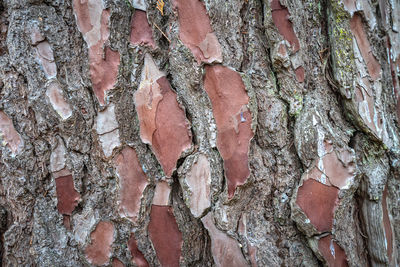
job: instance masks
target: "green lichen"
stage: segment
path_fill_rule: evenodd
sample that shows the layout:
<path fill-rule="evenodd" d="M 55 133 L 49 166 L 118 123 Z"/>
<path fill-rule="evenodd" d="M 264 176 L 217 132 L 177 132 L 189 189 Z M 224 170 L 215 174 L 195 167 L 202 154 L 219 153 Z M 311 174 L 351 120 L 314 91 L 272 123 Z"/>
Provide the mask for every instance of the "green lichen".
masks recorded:
<path fill-rule="evenodd" d="M 329 32 L 331 44 L 331 51 L 333 60 L 332 65 L 334 72 L 334 77 L 345 90 L 352 90 L 353 79 L 355 68 L 355 59 L 353 47 L 353 36 L 351 32 L 349 23 L 351 18 L 349 13 L 344 8 L 342 3 L 338 1 L 331 1 L 329 13 Z"/>

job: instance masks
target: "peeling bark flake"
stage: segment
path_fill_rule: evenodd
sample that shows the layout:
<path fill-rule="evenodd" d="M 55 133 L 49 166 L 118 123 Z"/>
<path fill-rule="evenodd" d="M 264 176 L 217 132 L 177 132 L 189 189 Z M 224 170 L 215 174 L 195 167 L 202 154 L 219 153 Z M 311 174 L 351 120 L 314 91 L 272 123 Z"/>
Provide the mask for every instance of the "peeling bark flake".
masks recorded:
<path fill-rule="evenodd" d="M 70 215 L 78 204 L 80 198 L 80 194 L 75 190 L 74 183 L 72 175 L 67 175 L 69 176 L 64 176 L 56 178 L 55 177 L 56 187 L 57 197 L 58 201 L 57 206 L 59 213 L 66 215 Z"/>
<path fill-rule="evenodd" d="M 105 102 L 106 92 L 111 89 L 112 89 L 117 80 L 118 70 L 120 62 L 119 51 L 113 51 L 108 47 L 104 47 L 105 43 L 109 37 L 109 29 L 108 25 L 110 16 L 109 10 L 103 9 L 102 1 L 90 0 L 83 2 L 79 0 L 74 0 L 73 5 L 78 27 L 84 38 L 89 48 L 89 58 L 90 74 L 94 92 L 100 104 L 104 106 Z"/>
<path fill-rule="evenodd" d="M 138 248 L 137 243 L 135 238 L 134 233 L 131 233 L 130 240 L 129 238 L 128 244 L 128 248 L 132 256 L 132 262 L 136 264 L 139 267 L 148 267 L 149 265 L 143 254 Z"/>
<path fill-rule="evenodd" d="M 228 192 L 229 198 L 233 197 L 236 187 L 245 183 L 250 174 L 248 163 L 248 156 L 250 141 L 254 135 L 251 128 L 252 119 L 251 114 L 246 105 L 250 102 L 243 81 L 238 73 L 226 67 L 219 65 L 205 67 L 206 72 L 204 82 L 205 89 L 212 103 L 213 111 L 217 126 L 217 146 L 224 161 L 224 165 L 225 175 L 228 181 Z"/>
<path fill-rule="evenodd" d="M 331 235 L 327 235 L 329 236 L 322 237 L 318 242 L 318 248 L 324 258 L 329 266 L 336 267 L 347 267 L 348 263 L 346 255 L 344 250 L 333 240 L 333 236 Z"/>
<path fill-rule="evenodd" d="M 209 213 L 201 219 L 204 226 L 207 230 L 210 236 L 211 240 L 211 249 L 213 258 L 216 266 L 219 267 L 223 267 L 227 266 L 232 267 L 241 267 L 249 265 L 243 256 L 242 252 L 237 241 L 226 234 L 217 228 L 216 227 L 213 221 L 211 213 Z"/>
<path fill-rule="evenodd" d="M 135 150 L 129 147 L 125 147 L 121 152 L 115 159 L 116 170 L 119 178 L 120 189 L 119 198 L 120 198 L 119 211 L 121 216 L 129 218 L 132 222 L 136 222 L 138 218 L 140 209 L 141 200 L 143 196 L 143 192 L 147 186 L 148 182 L 147 178 L 142 169 L 136 154 Z"/>
<path fill-rule="evenodd" d="M 199 0 L 174 0 L 173 2 L 178 11 L 178 16 L 180 28 L 179 31 L 179 37 L 182 41 L 192 52 L 198 63 L 202 62 L 209 63 L 217 62 L 222 63 L 222 51 L 218 40 L 210 25 L 210 20 L 203 2 Z"/>
<path fill-rule="evenodd" d="M 10 149 L 13 155 L 14 155 L 18 154 L 21 150 L 23 145 L 23 141 L 20 136 L 18 132 L 16 131 L 12 122 L 10 118 L 2 111 L 0 111 L 0 136 L 2 140 L 2 145 L 5 146 L 7 145 Z"/>
<path fill-rule="evenodd" d="M 140 135 L 143 142 L 151 145 L 153 151 L 163 168 L 165 174 L 170 177 L 175 169 L 177 160 L 180 158 L 181 154 L 191 147 L 191 137 L 190 126 L 185 116 L 184 111 L 177 101 L 176 94 L 172 89 L 164 73 L 160 72 L 149 54 L 146 54 L 145 59 L 141 82 L 138 91 L 135 92 L 135 105 L 138 115 L 140 123 Z"/>
<path fill-rule="evenodd" d="M 272 16 L 273 21 L 279 32 L 284 38 L 284 39 L 288 41 L 292 47 L 293 53 L 297 52 L 300 48 L 300 44 L 298 39 L 293 29 L 293 27 L 292 23 L 289 19 L 290 14 L 287 8 L 281 5 L 280 0 L 272 0 L 271 2 Z"/>
<path fill-rule="evenodd" d="M 87 258 L 90 263 L 97 266 L 107 264 L 111 255 L 111 247 L 114 237 L 114 227 L 111 222 L 107 222 L 101 221 L 97 225 L 95 230 L 90 234 L 91 240 L 91 244 L 88 245 L 85 250 L 85 254 Z"/>
<path fill-rule="evenodd" d="M 130 42 L 133 45 L 146 45 L 151 46 L 154 50 L 156 47 L 152 33 L 152 29 L 148 21 L 147 16 L 145 11 L 140 10 L 136 9 L 132 17 L 131 25 Z"/>
<path fill-rule="evenodd" d="M 182 233 L 180 232 L 173 213 L 172 208 L 173 207 L 165 206 L 152 205 L 150 216 L 150 222 L 148 226 L 148 231 L 152 242 L 156 252 L 157 258 L 159 259 L 161 266 L 178 267 L 181 255 L 182 237 Z"/>
<path fill-rule="evenodd" d="M 296 202 L 298 206 L 302 209 L 311 222 L 319 232 L 324 232 L 331 231 L 333 225 L 334 213 L 339 201 L 338 196 L 339 191 L 336 187 L 330 186 L 325 185 L 313 179 L 309 179 L 304 181 L 302 186 L 300 186 L 298 190 Z"/>

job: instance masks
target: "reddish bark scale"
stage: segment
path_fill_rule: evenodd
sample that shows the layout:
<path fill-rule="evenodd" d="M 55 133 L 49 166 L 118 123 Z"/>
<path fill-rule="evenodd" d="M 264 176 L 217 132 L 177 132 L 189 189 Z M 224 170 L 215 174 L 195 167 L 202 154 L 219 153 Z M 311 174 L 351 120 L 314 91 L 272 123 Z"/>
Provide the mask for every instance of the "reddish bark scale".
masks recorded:
<path fill-rule="evenodd" d="M 333 225 L 334 213 L 339 201 L 338 196 L 339 191 L 336 187 L 330 186 L 325 185 L 313 179 L 309 179 L 304 181 L 302 186 L 299 187 L 297 197 L 296 203 L 304 212 L 311 222 L 319 232 L 331 231 Z"/>
<path fill-rule="evenodd" d="M 210 25 L 210 20 L 203 2 L 199 0 L 174 0 L 174 4 L 177 8 L 180 28 L 179 33 L 179 37 L 182 41 L 192 52 L 198 62 L 202 62 L 211 63 L 215 61 L 220 62 L 222 61 L 222 54 L 220 45 Z"/>
<path fill-rule="evenodd" d="M 65 176 L 59 177 L 55 179 L 56 185 L 56 190 L 58 202 L 57 207 L 59 213 L 66 215 L 71 215 L 72 212 L 78 204 L 79 198 L 80 200 L 80 195 L 75 189 L 72 175 L 69 175 Z"/>
<path fill-rule="evenodd" d="M 318 248 L 322 255 L 326 261 L 328 266 L 333 267 L 347 267 L 348 263 L 347 258 L 345 252 L 333 239 L 332 235 L 329 235 L 322 238 L 318 241 Z"/>
<path fill-rule="evenodd" d="M 105 48 L 104 55 L 103 59 L 103 51 L 99 45 L 96 45 L 89 49 L 90 70 L 91 78 L 94 92 L 98 99 L 101 104 L 104 105 L 105 92 L 113 87 L 117 79 L 118 72 L 118 68 L 120 61 L 120 57 L 118 52 L 112 50 L 108 47 Z"/>
<path fill-rule="evenodd" d="M 190 148 L 191 144 L 191 134 L 189 129 L 189 125 L 186 119 L 185 114 L 176 99 L 176 94 L 172 89 L 165 75 L 157 80 L 161 90 L 162 98 L 158 105 L 156 117 L 156 129 L 153 135 L 153 146 L 157 157 L 160 161 L 167 176 L 171 176 L 174 169 L 175 169 L 177 160 L 181 157 L 182 152 Z"/>
<path fill-rule="evenodd" d="M 20 145 L 22 144 L 22 140 L 20 136 L 14 127 L 11 119 L 2 111 L 0 111 L 0 132 L 3 136 L 1 137 L 8 146 L 14 155 L 18 153 L 20 149 Z"/>
<path fill-rule="evenodd" d="M 381 67 L 379 63 L 376 59 L 372 52 L 370 44 L 366 33 L 364 30 L 361 16 L 355 13 L 350 22 L 350 27 L 352 32 L 355 37 L 357 44 L 368 70 L 369 74 L 373 80 L 377 80 L 381 76 L 380 71 L 381 71 Z"/>
<path fill-rule="evenodd" d="M 141 200 L 143 192 L 147 185 L 147 178 L 145 174 L 142 169 L 136 154 L 135 150 L 129 147 L 125 147 L 121 152 L 116 158 L 115 161 L 117 172 L 119 177 L 120 191 L 120 213 L 135 222 L 137 219 L 140 209 Z"/>
<path fill-rule="evenodd" d="M 175 267 L 179 267 L 179 261 L 181 256 L 182 236 L 177 224 L 171 207 L 165 206 L 152 205 L 150 217 L 150 222 L 148 226 L 148 231 L 152 242 L 156 252 L 158 258 L 162 266 Z"/>
<path fill-rule="evenodd" d="M 73 2 L 73 6 L 75 14 L 76 14 L 78 27 L 82 34 L 85 34 L 90 31 L 93 27 L 92 23 L 91 25 L 89 10 L 88 5 L 88 1 L 74 0 Z"/>
<path fill-rule="evenodd" d="M 383 218 L 383 222 L 385 231 L 385 235 L 387 244 L 387 253 L 389 260 L 390 263 L 392 259 L 393 249 L 393 235 L 388 211 L 387 200 L 387 196 L 388 192 L 387 189 L 387 185 L 383 191 L 382 200 Z"/>
<path fill-rule="evenodd" d="M 177 101 L 176 96 L 164 74 L 160 72 L 149 54 L 145 55 L 145 65 L 142 72 L 142 80 L 138 90 L 135 94 L 135 106 L 140 122 L 140 135 L 143 142 L 151 145 L 153 151 L 161 165 L 165 174 L 169 177 L 171 176 L 176 167 L 176 163 L 182 153 L 191 147 L 191 137 L 190 126 L 185 116 L 185 113 Z"/>
<path fill-rule="evenodd" d="M 139 267 L 148 267 L 149 265 L 143 254 L 138 248 L 134 234 L 132 232 L 130 238 L 128 242 L 128 247 L 131 253 L 132 257 L 132 261 Z"/>
<path fill-rule="evenodd" d="M 228 194 L 230 198 L 234 195 L 235 190 L 238 185 L 244 184 L 250 173 L 248 162 L 248 153 L 250 141 L 254 135 L 251 129 L 251 114 L 247 109 L 246 105 L 248 104 L 249 100 L 243 81 L 238 73 L 228 68 L 221 65 L 205 66 L 206 72 L 204 82 L 205 89 L 211 101 L 214 115 L 216 121 L 218 134 L 217 137 L 217 146 L 224 161 L 224 165 L 225 175 L 228 181 Z"/>
<path fill-rule="evenodd" d="M 125 266 L 119 259 L 115 258 L 112 260 L 112 267 L 125 267 Z"/>
<path fill-rule="evenodd" d="M 110 14 L 108 10 L 102 10 L 101 2 L 96 2 L 89 4 L 89 0 L 83 3 L 79 0 L 74 0 L 73 3 L 74 9 L 77 19 L 78 28 L 84 36 L 89 49 L 89 54 L 90 74 L 93 86 L 93 90 L 101 105 L 105 105 L 105 92 L 113 87 L 116 82 L 118 73 L 118 68 L 120 61 L 119 52 L 113 51 L 108 47 L 103 47 L 109 36 L 109 30 L 108 26 Z"/>
<path fill-rule="evenodd" d="M 298 82 L 303 83 L 305 79 L 305 71 L 303 67 L 301 66 L 296 69 L 295 70 L 296 78 Z"/>
<path fill-rule="evenodd" d="M 155 44 L 152 33 L 152 29 L 149 23 L 148 22 L 146 12 L 141 10 L 135 9 L 135 11 L 132 17 L 131 25 L 130 42 L 131 44 L 136 45 L 148 45 L 154 48 L 156 47 Z"/>
<path fill-rule="evenodd" d="M 287 8 L 281 5 L 279 0 L 272 0 L 271 5 L 272 13 L 272 17 L 273 21 L 279 32 L 284 38 L 286 40 L 291 44 L 293 51 L 293 52 L 297 52 L 300 48 L 300 44 L 298 39 L 293 29 L 293 27 L 292 23 L 289 19 L 290 14 Z"/>
<path fill-rule="evenodd" d="M 90 234 L 91 240 L 91 244 L 87 246 L 85 250 L 85 254 L 89 262 L 94 265 L 103 265 L 108 263 L 111 252 L 111 246 L 113 241 L 114 229 L 114 225 L 110 222 L 105 222 L 103 221 L 98 223 L 95 230 Z"/>

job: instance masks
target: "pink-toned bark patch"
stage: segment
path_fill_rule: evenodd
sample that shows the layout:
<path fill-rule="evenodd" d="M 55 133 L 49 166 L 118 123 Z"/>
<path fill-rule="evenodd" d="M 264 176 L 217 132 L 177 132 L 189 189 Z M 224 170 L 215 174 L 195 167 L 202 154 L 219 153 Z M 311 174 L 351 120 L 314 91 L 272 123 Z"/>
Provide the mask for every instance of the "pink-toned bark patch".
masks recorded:
<path fill-rule="evenodd" d="M 202 222 L 209 234 L 211 239 L 211 250 L 214 261 L 217 267 L 223 267 L 227 266 L 232 267 L 239 267 L 248 266 L 248 264 L 244 257 L 237 241 L 229 236 L 225 233 L 220 230 L 215 226 L 211 213 L 209 213 L 201 219 Z"/>
<path fill-rule="evenodd" d="M 174 5 L 177 9 L 180 28 L 179 32 L 179 36 L 182 41 L 192 52 L 198 63 L 203 62 L 207 63 L 222 62 L 222 54 L 221 47 L 216 36 L 211 27 L 210 20 L 203 2 L 199 0 L 174 0 Z"/>
<path fill-rule="evenodd" d="M 206 72 L 204 82 L 205 89 L 211 101 L 214 115 L 216 121 L 218 134 L 217 135 L 217 146 L 224 161 L 224 165 L 225 175 L 228 181 L 228 194 L 230 198 L 234 195 L 236 187 L 245 183 L 250 174 L 248 163 L 248 154 L 250 141 L 254 134 L 251 128 L 252 119 L 251 114 L 247 107 L 249 100 L 243 81 L 238 73 L 226 67 L 219 65 L 205 67 Z"/>
<path fill-rule="evenodd" d="M 298 67 L 296 70 L 295 68 L 295 73 L 297 81 L 301 83 L 303 83 L 305 79 L 305 71 L 303 67 L 302 66 Z"/>
<path fill-rule="evenodd" d="M 368 40 L 368 37 L 363 27 L 362 19 L 360 15 L 354 14 L 350 22 L 350 27 L 352 32 L 355 37 L 357 44 L 365 63 L 367 66 L 368 72 L 372 79 L 376 80 L 381 77 L 381 67 L 379 63 L 376 59 L 372 52 L 370 44 Z"/>
<path fill-rule="evenodd" d="M 383 192 L 382 199 L 383 219 L 383 223 L 385 231 L 385 236 L 387 244 L 387 255 L 390 263 L 392 261 L 393 247 L 393 235 L 389 216 L 387 202 L 387 196 L 388 192 L 387 190 L 387 186 L 386 186 Z"/>
<path fill-rule="evenodd" d="M 154 49 L 156 46 L 153 37 L 152 33 L 152 29 L 148 21 L 146 12 L 141 10 L 135 9 L 135 11 L 132 17 L 131 25 L 130 42 L 131 44 L 136 45 L 146 45 L 150 46 Z"/>
<path fill-rule="evenodd" d="M 47 78 L 50 79 L 56 77 L 57 73 L 57 66 L 56 66 L 54 58 L 52 49 L 50 45 L 47 41 L 42 41 L 36 45 L 36 55 L 38 60 L 42 66 L 44 72 Z"/>
<path fill-rule="evenodd" d="M 329 236 L 322 237 L 318 242 L 318 248 L 320 252 L 324 258 L 327 263 L 328 266 L 341 267 L 347 267 L 348 263 L 346 255 L 344 250 L 333 240 L 333 236 L 331 235 L 327 235 Z"/>
<path fill-rule="evenodd" d="M 91 78 L 94 92 L 97 97 L 102 105 L 104 105 L 105 93 L 107 90 L 112 89 L 117 79 L 118 71 L 118 67 L 120 63 L 120 59 L 119 52 L 113 51 L 108 47 L 106 47 L 104 52 L 100 47 L 94 46 L 89 50 L 90 70 Z"/>
<path fill-rule="evenodd" d="M 151 145 L 153 151 L 163 168 L 165 174 L 170 177 L 175 169 L 177 160 L 179 159 L 182 153 L 191 147 L 191 137 L 190 126 L 185 116 L 185 112 L 177 101 L 176 96 L 164 74 L 160 72 L 149 54 L 146 54 L 144 68 L 142 72 L 142 80 L 138 90 L 135 94 L 135 105 L 138 115 L 140 123 L 140 135 L 143 142 Z"/>
<path fill-rule="evenodd" d="M 72 212 L 78 204 L 80 197 L 80 195 L 75 189 L 72 175 L 67 175 L 69 176 L 65 176 L 59 177 L 55 179 L 56 185 L 56 189 L 58 202 L 57 206 L 59 213 L 66 215 L 71 215 Z"/>
<path fill-rule="evenodd" d="M 356 0 L 344 0 L 343 3 L 344 1 L 344 6 L 348 12 L 352 14 L 357 10 L 356 5 Z"/>
<path fill-rule="evenodd" d="M 159 181 L 161 182 L 157 182 L 155 190 L 152 204 L 154 205 L 163 206 L 167 206 L 169 205 L 169 201 L 171 189 L 167 182 L 163 181 Z"/>
<path fill-rule="evenodd" d="M 148 231 L 152 242 L 156 252 L 157 258 L 159 259 L 161 266 L 175 267 L 179 267 L 179 261 L 181 256 L 182 236 L 177 224 L 171 207 L 167 206 L 162 206 L 152 205 L 150 216 L 150 222 L 148 226 Z"/>
<path fill-rule="evenodd" d="M 7 145 L 10 149 L 13 155 L 15 155 L 19 153 L 20 152 L 23 145 L 23 142 L 19 134 L 15 129 L 11 119 L 2 111 L 0 111 L 0 137 L 2 140 L 2 144 L 3 146 Z"/>
<path fill-rule="evenodd" d="M 119 259 L 115 258 L 113 258 L 112 263 L 112 267 L 125 267 L 125 266 Z"/>
<path fill-rule="evenodd" d="M 329 180 L 330 184 L 334 185 L 340 189 L 347 187 L 349 183 L 355 174 L 355 165 L 354 160 L 351 154 L 347 151 L 343 151 L 339 153 L 340 159 L 339 159 L 337 153 L 333 152 L 326 154 L 322 159 L 322 164 L 323 168 L 322 170 Z"/>
<path fill-rule="evenodd" d="M 69 104 L 65 101 L 64 96 L 63 98 L 62 90 L 57 82 L 53 81 L 55 82 L 51 82 L 46 91 L 46 96 L 48 97 L 51 104 L 53 108 L 60 116 L 63 120 L 67 119 L 72 115 L 72 111 Z"/>
<path fill-rule="evenodd" d="M 78 28 L 83 35 L 89 49 L 89 56 L 90 74 L 94 92 L 101 106 L 105 104 L 105 99 L 106 91 L 112 89 L 117 80 L 118 71 L 118 67 L 120 63 L 120 59 L 119 52 L 113 51 L 108 47 L 104 47 L 105 43 L 109 37 L 109 29 L 108 25 L 110 16 L 109 10 L 103 10 L 102 1 L 88 0 L 84 2 L 80 0 L 73 0 L 74 11 L 77 19 Z"/>
<path fill-rule="evenodd" d="M 109 262 L 109 258 L 111 255 L 111 247 L 114 237 L 114 225 L 110 222 L 105 222 L 103 221 L 98 223 L 95 230 L 90 235 L 91 239 L 91 243 L 86 247 L 85 252 L 86 257 L 91 264 L 99 266 L 99 265 L 103 265 Z"/>
<path fill-rule="evenodd" d="M 128 243 L 128 248 L 132 256 L 132 262 L 133 262 L 139 267 L 148 267 L 149 265 L 143 254 L 138 248 L 137 243 L 135 237 L 133 233 L 132 232 L 129 240 Z"/>
<path fill-rule="evenodd" d="M 382 123 L 382 117 L 380 113 L 376 114 L 375 104 L 373 94 L 370 83 L 367 77 L 363 77 L 365 78 L 360 79 L 360 86 L 356 86 L 356 96 L 355 98 L 358 103 L 358 111 L 362 119 L 366 125 L 371 131 L 375 133 L 378 138 L 382 138 L 384 133 L 384 129 Z"/>
<path fill-rule="evenodd" d="M 336 187 L 330 186 L 325 185 L 313 179 L 309 179 L 304 181 L 302 186 L 299 187 L 296 202 L 298 206 L 302 209 L 311 222 L 319 232 L 331 231 L 333 225 L 334 213 L 339 201 L 338 196 L 339 191 Z"/>
<path fill-rule="evenodd" d="M 144 191 L 148 183 L 147 178 L 141 167 L 135 150 L 129 147 L 125 147 L 121 152 L 115 159 L 116 170 L 119 177 L 120 191 L 120 197 L 119 211 L 121 215 L 130 219 L 131 221 L 136 222 L 139 215 L 141 200 Z"/>
<path fill-rule="evenodd" d="M 196 162 L 192 166 L 192 167 L 185 177 L 185 180 L 191 192 L 189 207 L 192 213 L 196 217 L 200 217 L 204 212 L 207 209 L 211 206 L 211 171 L 210 164 L 206 156 L 202 154 L 200 154 Z"/>
<path fill-rule="evenodd" d="M 287 8 L 281 5 L 279 0 L 272 0 L 271 2 L 272 16 L 273 21 L 279 32 L 284 38 L 284 39 L 288 41 L 292 47 L 293 52 L 297 52 L 300 48 L 300 44 L 298 39 L 293 29 L 293 27 L 292 23 L 289 19 L 290 14 Z"/>

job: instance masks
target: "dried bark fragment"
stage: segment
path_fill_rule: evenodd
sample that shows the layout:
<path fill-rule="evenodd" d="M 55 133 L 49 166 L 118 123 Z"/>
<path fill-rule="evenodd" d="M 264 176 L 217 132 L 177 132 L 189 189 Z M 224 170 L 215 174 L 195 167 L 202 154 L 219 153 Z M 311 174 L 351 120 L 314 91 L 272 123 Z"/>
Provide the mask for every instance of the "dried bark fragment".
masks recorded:
<path fill-rule="evenodd" d="M 211 199 L 210 195 L 211 187 L 211 173 L 210 164 L 206 156 L 200 153 L 197 160 L 192 166 L 192 167 L 186 175 L 185 180 L 188 186 L 191 193 L 189 205 L 192 214 L 197 218 L 201 216 L 211 205 Z"/>
<path fill-rule="evenodd" d="M 211 240 L 211 249 L 213 258 L 216 266 L 219 267 L 227 266 L 234 267 L 239 267 L 248 266 L 248 264 L 244 257 L 237 241 L 227 235 L 227 234 L 216 228 L 211 213 L 209 213 L 201 219 L 210 236 Z"/>
<path fill-rule="evenodd" d="M 216 36 L 211 27 L 209 18 L 203 2 L 199 0 L 174 0 L 174 5 L 177 9 L 180 28 L 179 33 L 179 37 L 182 41 L 192 52 L 198 63 L 203 62 L 207 63 L 222 62 L 222 54 L 221 47 Z"/>
<path fill-rule="evenodd" d="M 105 104 L 105 95 L 108 90 L 112 88 L 116 82 L 120 60 L 119 52 L 113 51 L 108 47 L 103 48 L 105 43 L 109 37 L 109 29 L 108 25 L 110 15 L 108 10 L 103 10 L 102 1 L 90 0 L 83 2 L 79 0 L 74 0 L 73 5 L 78 27 L 82 34 L 89 48 L 89 55 L 90 73 L 94 92 L 101 106 Z"/>
<path fill-rule="evenodd" d="M 56 178 L 55 177 L 56 186 L 57 198 L 58 202 L 57 204 L 57 208 L 60 214 L 69 215 L 71 215 L 73 211 L 78 204 L 80 198 L 80 194 L 75 190 L 74 183 L 72 175 L 66 175 L 68 176 L 64 176 Z"/>
<path fill-rule="evenodd" d="M 114 225 L 110 222 L 100 221 L 97 225 L 95 230 L 90 234 L 91 240 L 91 244 L 87 246 L 85 250 L 85 254 L 88 260 L 91 264 L 99 266 L 99 265 L 103 265 L 109 262 L 109 258 L 111 255 L 111 247 L 114 237 Z"/>
<path fill-rule="evenodd" d="M 143 192 L 147 185 L 148 184 L 146 176 L 142 169 L 135 150 L 129 147 L 125 147 L 121 152 L 115 159 L 116 171 L 118 175 L 119 179 L 120 189 L 119 195 L 120 200 L 119 207 L 120 211 L 119 212 L 121 216 L 129 218 L 131 221 L 136 222 L 138 218 L 140 209 L 141 200 L 143 196 Z"/>
<path fill-rule="evenodd" d="M 23 146 L 23 141 L 20 136 L 18 132 L 16 131 L 12 122 L 10 118 L 2 111 L 0 111 L 0 136 L 2 140 L 2 144 L 3 146 L 7 145 L 10 149 L 12 153 L 12 155 L 14 155 L 18 154 L 21 150 Z"/>
<path fill-rule="evenodd" d="M 72 111 L 69 104 L 66 102 L 63 96 L 59 83 L 54 81 L 50 83 L 46 92 L 46 94 L 53 108 L 60 116 L 63 120 L 67 119 L 72 115 Z"/>
<path fill-rule="evenodd" d="M 298 39 L 293 29 L 293 27 L 292 23 L 289 19 L 290 14 L 289 13 L 288 9 L 286 7 L 282 6 L 279 0 L 272 0 L 271 5 L 272 13 L 272 17 L 273 21 L 279 32 L 290 44 L 292 46 L 293 52 L 297 52 L 300 48 L 300 44 Z"/>
<path fill-rule="evenodd" d="M 303 180 L 303 185 L 299 187 L 297 195 L 296 203 L 304 212 L 311 222 L 319 232 L 331 231 L 333 225 L 334 213 L 339 201 L 338 196 L 339 190 L 332 186 L 328 186 L 321 183 L 313 179 L 309 179 L 304 181 Z"/>
<path fill-rule="evenodd" d="M 370 44 L 367 35 L 364 30 L 361 16 L 355 13 L 350 22 L 350 27 L 352 32 L 355 37 L 358 46 L 360 50 L 365 63 L 367 66 L 368 72 L 371 77 L 374 81 L 381 77 L 381 67 L 379 63 L 376 59 L 372 52 Z"/>
<path fill-rule="evenodd" d="M 179 266 L 179 262 L 181 254 L 182 238 L 182 233 L 180 232 L 173 213 L 172 208 L 173 207 L 165 206 L 152 205 L 150 216 L 150 222 L 148 226 L 148 232 L 156 252 L 158 258 L 160 262 L 161 266 Z"/>
<path fill-rule="evenodd" d="M 142 80 L 138 90 L 135 94 L 135 105 L 138 115 L 140 123 L 140 134 L 143 142 L 151 145 L 153 151 L 162 166 L 165 173 L 169 178 L 171 176 L 176 167 L 176 163 L 182 153 L 191 147 L 191 136 L 190 127 L 183 110 L 177 101 L 176 96 L 164 74 L 160 72 L 149 54 L 146 54 L 144 68 L 142 72 Z"/>
<path fill-rule="evenodd" d="M 148 267 L 149 265 L 143 254 L 138 248 L 137 243 L 135 238 L 134 233 L 131 233 L 130 240 L 129 238 L 128 244 L 128 248 L 132 256 L 132 262 L 136 264 L 139 267 Z"/>
<path fill-rule="evenodd" d="M 238 73 L 226 67 L 219 65 L 205 67 L 206 72 L 204 82 L 205 89 L 211 101 L 213 109 L 213 113 L 216 121 L 218 134 L 217 137 L 217 146 L 224 161 L 224 165 L 225 175 L 228 181 L 228 194 L 230 198 L 234 195 L 235 190 L 238 185 L 243 185 L 250 174 L 248 163 L 248 154 L 250 141 L 254 134 L 251 128 L 251 114 L 246 105 L 250 102 L 243 81 Z"/>
<path fill-rule="evenodd" d="M 154 49 L 156 46 L 153 37 L 152 33 L 152 29 L 147 19 L 147 16 L 145 11 L 140 10 L 136 9 L 132 17 L 131 25 L 130 42 L 131 44 L 136 45 L 146 45 L 150 46 Z"/>
<path fill-rule="evenodd" d="M 328 235 L 319 239 L 318 244 L 318 248 L 327 263 L 328 266 L 337 267 L 347 267 L 348 265 L 347 258 L 345 253 L 343 249 L 333 240 L 333 236 L 332 235 Z"/>

